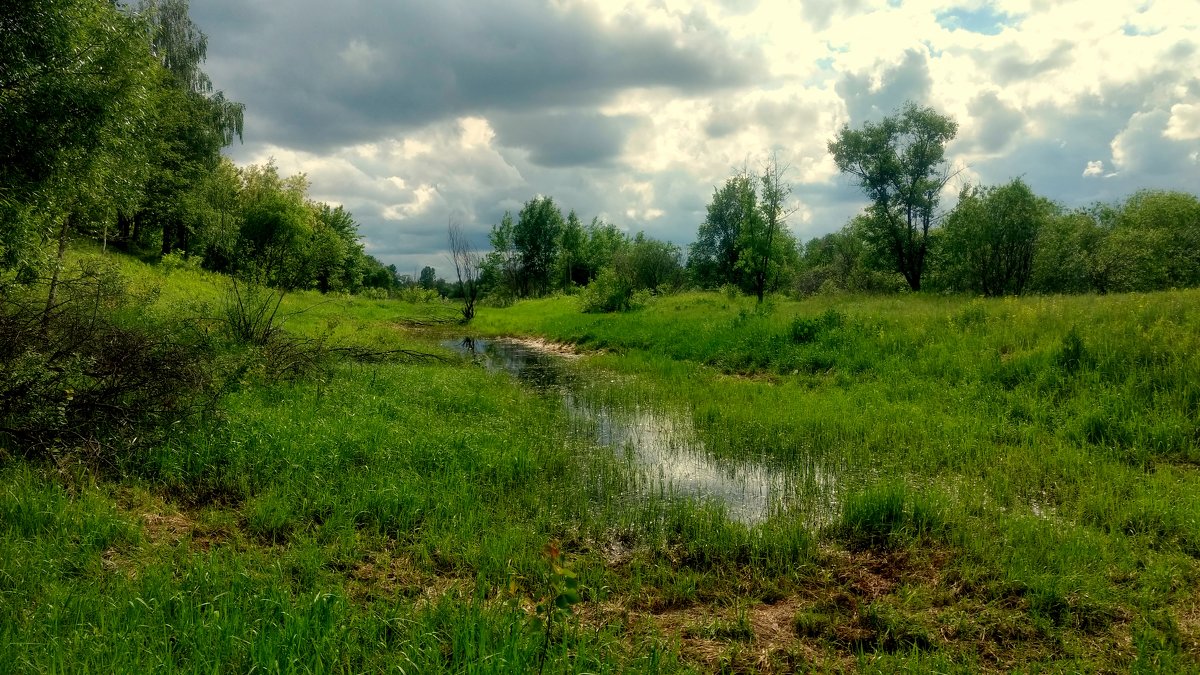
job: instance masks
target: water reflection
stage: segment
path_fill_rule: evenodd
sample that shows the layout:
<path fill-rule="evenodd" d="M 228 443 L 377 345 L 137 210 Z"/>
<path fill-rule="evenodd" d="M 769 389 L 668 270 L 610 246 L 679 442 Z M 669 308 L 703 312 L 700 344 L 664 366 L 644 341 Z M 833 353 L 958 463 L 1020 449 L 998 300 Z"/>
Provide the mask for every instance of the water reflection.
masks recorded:
<path fill-rule="evenodd" d="M 447 341 L 443 345 L 471 358 L 489 369 L 509 372 L 525 384 L 543 392 L 558 394 L 577 429 L 592 436 L 597 444 L 612 449 L 632 464 L 640 474 L 640 491 L 665 496 L 679 495 L 717 501 L 724 505 L 731 518 L 747 523 L 757 522 L 767 517 L 774 508 L 783 508 L 796 489 L 825 483 L 818 469 L 793 467 L 789 470 L 764 458 L 740 458 L 736 460 L 715 456 L 707 451 L 695 432 L 688 417 L 642 407 L 627 408 L 597 401 L 599 397 L 586 395 L 587 382 L 577 375 L 561 357 L 513 341 L 465 338 Z"/>

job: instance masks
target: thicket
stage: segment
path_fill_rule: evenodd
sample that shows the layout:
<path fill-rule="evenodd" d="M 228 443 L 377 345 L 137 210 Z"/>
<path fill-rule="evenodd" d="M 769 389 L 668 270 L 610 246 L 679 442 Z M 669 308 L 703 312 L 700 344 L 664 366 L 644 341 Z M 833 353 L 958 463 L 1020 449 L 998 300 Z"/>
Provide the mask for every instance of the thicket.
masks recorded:
<path fill-rule="evenodd" d="M 114 266 L 89 260 L 61 276 L 55 297 L 48 299 L 43 285 L 12 289 L 0 294 L 0 446 L 27 455 L 39 455 L 51 449 L 74 449 L 93 459 L 112 461 L 117 454 L 156 442 L 172 426 L 211 410 L 227 384 L 215 342 L 195 322 L 175 317 L 161 317 L 152 312 L 153 294 L 131 294 Z"/>

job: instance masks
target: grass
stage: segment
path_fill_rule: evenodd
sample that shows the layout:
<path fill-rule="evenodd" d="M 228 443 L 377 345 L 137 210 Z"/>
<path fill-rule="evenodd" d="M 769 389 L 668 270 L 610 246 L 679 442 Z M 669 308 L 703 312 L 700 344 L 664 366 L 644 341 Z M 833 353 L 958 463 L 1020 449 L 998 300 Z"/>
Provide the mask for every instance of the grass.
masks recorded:
<path fill-rule="evenodd" d="M 0 457 L 0 660 L 16 672 L 113 671 L 691 672 L 1113 670 L 1182 671 L 1200 669 L 1200 447 L 1200 291 L 1173 291 L 1146 295 L 992 300 L 915 296 L 774 301 L 764 311 L 750 300 L 700 292 L 655 298 L 647 308 L 616 315 L 583 315 L 568 297 L 525 302 L 504 309 L 482 308 L 472 330 L 574 343 L 587 354 L 570 365 L 589 405 L 649 409 L 684 418 L 702 453 L 730 462 L 751 457 L 805 479 L 788 486 L 785 507 L 750 525 L 731 518 L 722 505 L 640 492 L 637 471 L 618 454 L 599 450 L 555 396 L 523 388 L 509 376 L 460 362 L 436 345 L 449 333 L 433 321 L 456 308 L 294 293 L 284 297 L 285 329 L 331 341 L 441 353 L 446 362 L 340 363 L 308 379 L 274 380 L 248 370 L 215 417 L 181 429 L 166 442 L 102 468 L 78 460 L 68 447 L 44 462 Z M 227 292 L 222 278 L 183 268 L 169 271 L 119 258 L 130 286 L 156 291 L 158 312 L 214 316 Z M 580 582 L 580 600 L 547 640 L 535 607 L 556 588 L 555 568 L 542 552 L 552 541 Z"/>

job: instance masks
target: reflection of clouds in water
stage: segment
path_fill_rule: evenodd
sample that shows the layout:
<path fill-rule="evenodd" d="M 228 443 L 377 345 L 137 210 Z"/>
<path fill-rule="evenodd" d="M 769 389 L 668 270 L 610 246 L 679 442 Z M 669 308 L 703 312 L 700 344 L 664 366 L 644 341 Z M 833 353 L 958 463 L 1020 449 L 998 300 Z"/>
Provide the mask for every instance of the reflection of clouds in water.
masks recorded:
<path fill-rule="evenodd" d="M 731 518 L 749 524 L 763 520 L 801 489 L 827 492 L 832 484 L 818 466 L 786 467 L 754 457 L 732 459 L 714 456 L 707 451 L 686 417 L 640 408 L 625 410 L 613 406 L 587 402 L 575 392 L 582 383 L 576 380 L 558 357 L 512 342 L 465 339 L 461 341 L 446 341 L 443 345 L 471 357 L 491 370 L 505 370 L 536 390 L 558 392 L 576 427 L 589 430 L 598 444 L 621 454 L 637 468 L 642 479 L 641 492 L 645 494 L 679 495 L 722 502 Z"/>

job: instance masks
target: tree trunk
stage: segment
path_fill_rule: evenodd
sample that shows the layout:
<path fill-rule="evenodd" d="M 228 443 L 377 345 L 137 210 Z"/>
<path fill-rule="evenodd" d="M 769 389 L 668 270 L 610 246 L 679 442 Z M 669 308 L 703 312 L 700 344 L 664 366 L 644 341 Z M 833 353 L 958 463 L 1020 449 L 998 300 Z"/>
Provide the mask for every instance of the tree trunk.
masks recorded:
<path fill-rule="evenodd" d="M 56 296 L 66 248 L 72 214 L 68 214 L 63 219 L 58 238 L 57 254 L 47 295 L 47 299 L 41 321 L 41 325 L 43 332 L 47 329 L 51 314 L 55 306 Z"/>

